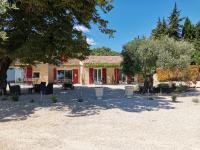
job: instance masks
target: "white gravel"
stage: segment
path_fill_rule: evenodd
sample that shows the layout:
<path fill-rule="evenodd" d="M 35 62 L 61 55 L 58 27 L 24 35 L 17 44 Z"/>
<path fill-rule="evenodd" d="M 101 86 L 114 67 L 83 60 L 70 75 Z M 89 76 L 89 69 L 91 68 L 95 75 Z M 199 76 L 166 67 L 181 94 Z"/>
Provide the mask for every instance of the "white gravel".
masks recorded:
<path fill-rule="evenodd" d="M 103 100 L 95 100 L 93 87 L 77 87 L 75 91 L 64 91 L 60 92 L 59 89 L 55 92 L 60 101 L 56 104 L 51 104 L 50 99 L 51 96 L 45 96 L 45 100 L 41 101 L 39 95 L 24 95 L 20 97 L 20 102 L 0 101 L 0 150 L 200 150 L 200 105 L 192 102 L 193 96 L 187 96 L 183 95 L 178 98 L 178 103 L 172 103 L 169 96 L 157 97 L 152 101 L 147 101 L 145 97 L 137 96 L 129 100 L 125 99 L 123 95 L 123 88 L 109 87 L 104 90 L 105 95 Z M 75 100 L 83 96 L 84 102 L 79 103 Z M 191 95 L 195 94 L 196 96 L 200 95 L 200 91 L 186 94 Z M 36 101 L 33 103 L 28 102 L 32 99 Z"/>

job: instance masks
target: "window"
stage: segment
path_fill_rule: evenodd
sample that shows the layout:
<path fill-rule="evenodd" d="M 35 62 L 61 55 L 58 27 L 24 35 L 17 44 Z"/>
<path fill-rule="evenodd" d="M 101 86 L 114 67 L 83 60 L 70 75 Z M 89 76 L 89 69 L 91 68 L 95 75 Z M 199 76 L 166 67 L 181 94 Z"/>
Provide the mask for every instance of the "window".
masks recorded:
<path fill-rule="evenodd" d="M 35 79 L 40 78 L 40 72 L 33 72 L 33 78 L 37 78 Z"/>
<path fill-rule="evenodd" d="M 58 72 L 57 77 L 60 82 L 71 81 L 72 81 L 72 70 L 58 70 Z"/>
<path fill-rule="evenodd" d="M 94 69 L 94 80 L 95 84 L 101 84 L 102 80 L 102 73 L 101 69 Z"/>

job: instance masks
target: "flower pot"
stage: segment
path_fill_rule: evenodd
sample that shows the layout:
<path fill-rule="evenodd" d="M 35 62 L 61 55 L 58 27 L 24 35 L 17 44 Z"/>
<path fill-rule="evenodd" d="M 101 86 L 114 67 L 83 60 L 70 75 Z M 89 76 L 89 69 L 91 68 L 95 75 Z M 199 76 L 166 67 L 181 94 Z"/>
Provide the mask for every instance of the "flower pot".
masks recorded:
<path fill-rule="evenodd" d="M 103 96 L 103 87 L 95 87 L 95 91 L 96 97 L 98 100 L 101 100 Z"/>
<path fill-rule="evenodd" d="M 125 96 L 128 98 L 132 98 L 133 96 L 133 86 L 126 86 L 125 89 Z"/>

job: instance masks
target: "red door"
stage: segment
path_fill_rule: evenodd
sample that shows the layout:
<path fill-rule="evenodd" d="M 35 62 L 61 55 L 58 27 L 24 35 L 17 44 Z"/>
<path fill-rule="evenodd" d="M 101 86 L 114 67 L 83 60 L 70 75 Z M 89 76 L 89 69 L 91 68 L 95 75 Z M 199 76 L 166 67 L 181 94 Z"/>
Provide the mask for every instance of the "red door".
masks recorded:
<path fill-rule="evenodd" d="M 93 84 L 94 82 L 94 78 L 93 73 L 94 75 L 94 69 L 93 68 L 89 68 L 89 84 Z"/>
<path fill-rule="evenodd" d="M 26 75 L 27 83 L 32 83 L 32 75 L 33 71 L 32 70 L 32 65 L 31 67 L 30 65 L 26 67 Z"/>
<path fill-rule="evenodd" d="M 116 68 L 114 71 L 115 79 L 115 83 L 118 84 L 119 82 L 119 69 Z"/>
<path fill-rule="evenodd" d="M 78 80 L 78 76 L 79 78 L 78 73 L 78 69 L 73 69 L 73 84 L 78 84 L 79 83 Z"/>
<path fill-rule="evenodd" d="M 102 76 L 103 84 L 105 84 L 107 83 L 107 72 L 106 68 L 102 68 L 102 72 L 103 78 Z"/>

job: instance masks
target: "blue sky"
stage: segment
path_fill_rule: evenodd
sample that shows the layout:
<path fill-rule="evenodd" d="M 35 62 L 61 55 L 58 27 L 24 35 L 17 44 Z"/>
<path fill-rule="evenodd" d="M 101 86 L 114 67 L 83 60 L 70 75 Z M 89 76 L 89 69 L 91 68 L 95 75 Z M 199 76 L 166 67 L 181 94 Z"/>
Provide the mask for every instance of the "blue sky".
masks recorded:
<path fill-rule="evenodd" d="M 188 16 L 192 21 L 193 23 L 197 23 L 200 19 L 200 0 L 114 0 L 114 9 L 110 13 L 106 15 L 102 14 L 103 18 L 109 21 L 109 26 L 117 31 L 115 34 L 113 39 L 109 39 L 108 36 L 101 33 L 96 26 L 92 26 L 92 28 L 87 34 L 89 38 L 94 39 L 95 45 L 91 47 L 100 47 L 104 46 L 112 48 L 112 49 L 120 52 L 122 50 L 122 46 L 131 40 L 135 37 L 140 36 L 149 36 L 153 28 L 155 28 L 157 21 L 159 17 L 163 17 L 167 18 L 170 14 L 175 3 L 176 2 L 179 10 L 181 10 L 181 16 L 184 17 Z"/>

